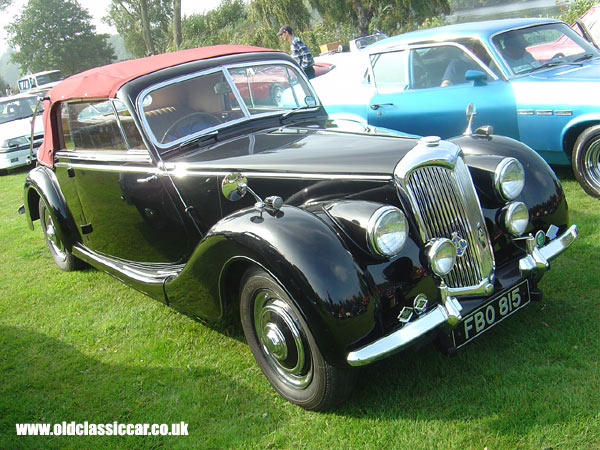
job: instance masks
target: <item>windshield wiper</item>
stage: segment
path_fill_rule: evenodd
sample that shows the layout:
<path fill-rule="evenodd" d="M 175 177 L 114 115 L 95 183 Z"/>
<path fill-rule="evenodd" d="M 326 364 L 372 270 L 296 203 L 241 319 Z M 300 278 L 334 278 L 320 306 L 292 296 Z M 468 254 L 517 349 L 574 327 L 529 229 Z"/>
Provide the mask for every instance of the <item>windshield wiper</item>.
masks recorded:
<path fill-rule="evenodd" d="M 595 56 L 594 55 L 589 53 L 587 53 L 579 57 L 572 61 L 575 63 L 580 62 L 591 59 Z"/>
<path fill-rule="evenodd" d="M 319 108 L 319 106 L 312 106 L 304 105 L 306 106 L 301 106 L 293 109 L 286 112 L 280 117 L 280 121 L 283 123 L 287 118 L 296 113 L 304 111 L 317 111 Z"/>
<path fill-rule="evenodd" d="M 208 141 L 212 139 L 217 140 L 220 131 L 216 130 L 209 133 L 204 134 L 188 139 L 179 144 L 178 149 L 181 150 L 188 147 L 194 146 L 201 143 Z"/>
<path fill-rule="evenodd" d="M 542 69 L 554 67 L 567 64 L 569 62 L 565 61 L 552 61 L 541 64 L 540 66 L 539 66 L 532 69 L 529 73 L 537 71 Z"/>

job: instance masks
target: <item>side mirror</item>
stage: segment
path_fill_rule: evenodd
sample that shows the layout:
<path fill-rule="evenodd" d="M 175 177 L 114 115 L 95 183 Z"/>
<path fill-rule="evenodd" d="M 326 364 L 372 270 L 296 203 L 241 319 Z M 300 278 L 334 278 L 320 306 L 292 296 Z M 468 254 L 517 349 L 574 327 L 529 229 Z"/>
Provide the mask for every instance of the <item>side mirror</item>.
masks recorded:
<path fill-rule="evenodd" d="M 223 179 L 221 187 L 222 193 L 227 200 L 233 201 L 237 201 L 244 197 L 248 191 L 247 180 L 248 179 L 238 172 L 234 172 L 229 174 Z"/>
<path fill-rule="evenodd" d="M 467 70 L 465 77 L 467 81 L 472 81 L 474 86 L 485 86 L 486 84 L 487 76 L 485 73 L 478 70 Z"/>

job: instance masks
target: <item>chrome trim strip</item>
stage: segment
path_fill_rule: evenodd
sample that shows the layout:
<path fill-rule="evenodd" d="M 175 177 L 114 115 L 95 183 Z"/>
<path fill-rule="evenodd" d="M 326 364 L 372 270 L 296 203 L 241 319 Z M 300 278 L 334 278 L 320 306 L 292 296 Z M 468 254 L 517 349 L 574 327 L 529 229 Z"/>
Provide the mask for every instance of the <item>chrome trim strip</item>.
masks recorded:
<path fill-rule="evenodd" d="M 572 116 L 573 114 L 574 113 L 570 110 L 555 110 L 554 113 L 555 116 Z"/>
<path fill-rule="evenodd" d="M 186 167 L 180 164 L 163 164 L 163 168 L 152 166 L 140 166 L 110 165 L 110 161 L 105 161 L 107 164 L 88 164 L 61 161 L 55 164 L 58 167 L 67 167 L 99 171 L 131 173 L 147 173 L 161 176 L 165 176 L 169 175 L 174 177 L 197 176 L 225 176 L 231 173 L 231 169 L 217 168 L 213 170 L 200 169 L 196 169 L 192 167 Z M 328 180 L 347 180 L 364 181 L 391 182 L 393 179 L 391 175 L 349 174 L 311 173 L 291 172 L 262 172 L 244 171 L 244 175 L 248 177 L 287 179 Z M 94 158 L 89 160 L 97 161 Z"/>
<path fill-rule="evenodd" d="M 549 116 L 553 115 L 553 110 L 536 110 L 536 115 L 543 116 Z"/>
<path fill-rule="evenodd" d="M 121 151 L 110 151 L 80 150 L 62 150 L 55 153 L 56 157 L 87 161 L 115 162 L 116 163 L 124 162 L 131 163 L 147 163 L 151 165 L 152 161 L 148 150 L 139 150 Z"/>
<path fill-rule="evenodd" d="M 570 228 L 557 238 L 551 241 L 543 247 L 537 247 L 535 243 L 535 237 L 531 235 L 526 238 L 527 256 L 519 260 L 519 268 L 523 276 L 527 276 L 535 271 L 540 274 L 548 270 L 550 266 L 549 261 L 555 257 L 571 245 L 578 236 L 578 226 L 573 224 Z"/>
<path fill-rule="evenodd" d="M 391 182 L 393 179 L 391 175 L 350 174 L 307 173 L 295 172 L 256 172 L 244 170 L 242 172 L 249 180 L 252 177 L 284 179 L 298 179 L 321 180 L 346 180 L 369 181 L 376 181 Z M 180 167 L 174 167 L 166 164 L 167 171 L 169 169 L 169 174 L 175 177 L 186 176 L 224 176 L 232 172 L 231 170 L 217 169 L 212 171 L 208 170 L 204 170 L 184 169 Z"/>
<path fill-rule="evenodd" d="M 85 247 L 79 243 L 75 243 L 72 248 L 73 254 L 77 257 L 87 262 L 93 261 L 97 265 L 101 265 L 103 269 L 111 273 L 117 273 L 122 274 L 136 281 L 146 283 L 161 284 L 169 277 L 178 275 L 184 267 L 183 265 L 174 265 L 167 269 L 168 264 L 161 265 L 164 269 L 157 268 L 157 270 L 146 270 L 139 268 L 120 260 L 103 256 Z"/>
<path fill-rule="evenodd" d="M 534 110 L 532 109 L 519 109 L 518 111 L 517 109 L 517 114 L 520 115 L 534 115 Z"/>
<path fill-rule="evenodd" d="M 64 162 L 59 162 L 54 165 L 60 167 L 84 169 L 92 171 L 97 171 L 121 173 L 137 173 L 152 174 L 162 176 L 166 175 L 164 171 L 162 171 L 156 167 L 147 167 L 118 165 L 120 166 L 104 164 L 83 164 Z"/>

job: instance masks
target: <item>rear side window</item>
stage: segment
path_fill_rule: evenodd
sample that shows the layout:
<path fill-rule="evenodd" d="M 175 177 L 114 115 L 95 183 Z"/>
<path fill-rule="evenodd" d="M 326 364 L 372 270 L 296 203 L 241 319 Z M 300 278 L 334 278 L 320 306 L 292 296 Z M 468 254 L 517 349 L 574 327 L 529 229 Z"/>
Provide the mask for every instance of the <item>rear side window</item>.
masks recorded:
<path fill-rule="evenodd" d="M 402 91 L 406 89 L 408 83 L 406 63 L 407 59 L 407 51 L 395 51 L 391 52 L 371 55 L 371 64 L 378 93 L 386 93 Z"/>
<path fill-rule="evenodd" d="M 138 131 L 121 102 L 116 103 L 118 114 L 127 120 L 127 143 L 124 138 L 110 101 L 104 101 L 62 103 L 60 111 L 64 148 L 70 150 L 128 150 L 128 142 L 130 148 L 142 148 L 142 141 Z"/>

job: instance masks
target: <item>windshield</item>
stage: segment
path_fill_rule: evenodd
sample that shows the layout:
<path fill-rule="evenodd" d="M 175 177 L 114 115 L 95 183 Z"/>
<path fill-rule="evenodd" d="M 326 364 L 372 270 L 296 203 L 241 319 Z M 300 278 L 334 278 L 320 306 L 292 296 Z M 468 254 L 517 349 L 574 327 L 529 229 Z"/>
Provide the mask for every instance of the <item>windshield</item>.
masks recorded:
<path fill-rule="evenodd" d="M 141 108 L 144 113 L 143 121 L 157 145 L 162 148 L 185 142 L 194 137 L 261 115 L 280 115 L 292 109 L 309 105 L 305 98 L 314 101 L 314 94 L 305 79 L 294 66 L 282 63 L 257 64 L 226 68 L 179 78 L 155 88 L 148 89 L 140 98 Z"/>
<path fill-rule="evenodd" d="M 62 75 L 60 71 L 54 71 L 56 72 L 46 73 L 48 74 L 39 75 L 36 77 L 37 83 L 38 86 L 49 83 L 59 81 L 62 79 Z"/>
<path fill-rule="evenodd" d="M 5 123 L 16 120 L 32 117 L 34 111 L 37 103 L 37 97 L 19 97 L 21 98 L 5 99 L 1 99 L 0 104 L 0 123 Z M 41 112 L 41 106 L 38 112 Z"/>
<path fill-rule="evenodd" d="M 581 37 L 565 24 L 559 23 L 553 23 L 522 29 L 508 31 L 497 35 L 491 40 L 513 73 L 517 75 L 531 72 L 546 67 L 564 64 L 575 63 L 590 58 L 600 56 L 599 51 Z"/>

